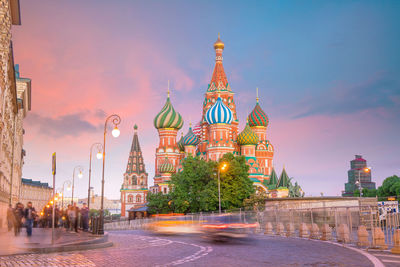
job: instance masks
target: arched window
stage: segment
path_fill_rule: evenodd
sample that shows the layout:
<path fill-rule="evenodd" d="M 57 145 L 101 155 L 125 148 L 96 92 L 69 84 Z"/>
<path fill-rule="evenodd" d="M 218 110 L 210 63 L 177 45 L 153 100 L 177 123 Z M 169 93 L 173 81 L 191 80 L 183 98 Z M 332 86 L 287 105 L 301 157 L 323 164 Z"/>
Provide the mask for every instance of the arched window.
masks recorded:
<path fill-rule="evenodd" d="M 139 203 L 141 202 L 141 197 L 142 196 L 138 195 L 136 197 L 136 202 Z"/>
<path fill-rule="evenodd" d="M 128 197 L 128 202 L 133 202 L 133 197 L 134 196 L 130 195 Z"/>
<path fill-rule="evenodd" d="M 168 193 L 167 192 L 167 188 L 163 187 L 165 188 L 162 190 L 164 190 L 164 194 Z"/>

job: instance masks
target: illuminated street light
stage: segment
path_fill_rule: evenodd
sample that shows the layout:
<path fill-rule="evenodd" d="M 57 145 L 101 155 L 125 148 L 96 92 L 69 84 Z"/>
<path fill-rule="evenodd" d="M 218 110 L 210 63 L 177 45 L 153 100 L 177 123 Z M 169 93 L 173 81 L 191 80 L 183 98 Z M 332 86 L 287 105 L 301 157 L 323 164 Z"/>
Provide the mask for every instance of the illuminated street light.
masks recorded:
<path fill-rule="evenodd" d="M 72 192 L 71 205 L 73 205 L 74 189 L 75 171 L 78 170 L 79 172 L 78 177 L 80 178 L 82 177 L 83 167 L 81 166 L 76 166 L 73 170 L 72 188 Z"/>
<path fill-rule="evenodd" d="M 92 156 L 92 152 L 94 147 L 98 148 L 97 149 L 97 159 L 101 159 L 103 156 L 103 145 L 100 143 L 93 143 L 90 149 L 89 170 L 89 172 L 88 191 L 88 210 L 90 210 L 90 197 L 91 179 L 91 172 Z"/>
<path fill-rule="evenodd" d="M 106 141 L 107 125 L 110 119 L 114 125 L 114 129 L 112 131 L 112 135 L 117 138 L 120 134 L 120 132 L 117 126 L 120 124 L 121 120 L 120 116 L 116 114 L 112 114 L 106 118 L 104 128 L 103 150 L 103 156 L 102 181 L 101 201 L 100 216 L 100 224 L 98 228 L 98 234 L 104 234 L 104 204 L 104 178 L 105 164 L 105 160 L 106 152 L 105 154 L 106 148 Z"/>
<path fill-rule="evenodd" d="M 359 169 L 358 172 L 358 181 L 355 182 L 356 185 L 358 185 L 360 193 L 360 197 L 362 197 L 362 187 L 361 180 L 360 175 L 361 177 L 361 171 L 365 172 L 363 173 L 368 173 L 372 170 L 371 169 L 370 167 L 366 167 L 362 169 Z"/>
<path fill-rule="evenodd" d="M 220 181 L 220 171 L 225 171 L 226 168 L 227 170 L 228 164 L 226 163 L 221 163 L 223 164 L 219 167 L 218 165 L 218 192 L 219 208 L 219 214 L 221 214 L 221 198 Z"/>

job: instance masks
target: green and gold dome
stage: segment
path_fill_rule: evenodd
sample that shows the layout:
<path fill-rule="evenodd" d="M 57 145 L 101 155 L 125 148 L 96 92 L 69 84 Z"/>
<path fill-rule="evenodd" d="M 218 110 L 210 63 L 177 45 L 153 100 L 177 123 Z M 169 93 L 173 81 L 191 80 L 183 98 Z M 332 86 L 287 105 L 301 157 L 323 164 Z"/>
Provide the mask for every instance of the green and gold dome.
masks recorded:
<path fill-rule="evenodd" d="M 181 137 L 180 139 L 177 143 L 177 145 L 179 149 L 181 152 L 185 150 L 183 143 L 183 132 L 181 133 Z"/>
<path fill-rule="evenodd" d="M 256 105 L 251 113 L 249 114 L 248 118 L 249 124 L 251 127 L 258 126 L 267 127 L 269 122 L 268 118 L 266 114 L 262 109 L 257 101 Z"/>
<path fill-rule="evenodd" d="M 238 135 L 237 139 L 237 143 L 242 146 L 243 145 L 257 145 L 259 141 L 258 135 L 251 129 L 248 122 L 247 122 L 245 127 L 243 131 Z"/>
<path fill-rule="evenodd" d="M 171 163 L 167 157 L 166 157 L 158 167 L 159 172 L 162 173 L 174 173 L 175 171 L 175 166 Z"/>
<path fill-rule="evenodd" d="M 179 113 L 175 111 L 172 105 L 169 97 L 169 93 L 165 104 L 161 111 L 160 111 L 154 119 L 154 124 L 155 128 L 159 129 L 166 128 L 181 129 L 183 125 L 183 121 L 182 117 Z"/>

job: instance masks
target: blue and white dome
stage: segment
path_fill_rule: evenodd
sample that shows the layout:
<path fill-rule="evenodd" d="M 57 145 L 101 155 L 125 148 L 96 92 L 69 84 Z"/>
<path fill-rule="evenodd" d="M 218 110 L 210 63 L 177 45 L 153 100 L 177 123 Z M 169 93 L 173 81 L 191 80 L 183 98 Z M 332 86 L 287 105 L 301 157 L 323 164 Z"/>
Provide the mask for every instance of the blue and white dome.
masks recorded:
<path fill-rule="evenodd" d="M 213 124 L 222 123 L 229 124 L 232 122 L 233 118 L 233 113 L 228 106 L 225 105 L 220 97 L 219 96 L 215 104 L 209 108 L 209 109 L 206 113 L 205 118 L 208 124 Z"/>

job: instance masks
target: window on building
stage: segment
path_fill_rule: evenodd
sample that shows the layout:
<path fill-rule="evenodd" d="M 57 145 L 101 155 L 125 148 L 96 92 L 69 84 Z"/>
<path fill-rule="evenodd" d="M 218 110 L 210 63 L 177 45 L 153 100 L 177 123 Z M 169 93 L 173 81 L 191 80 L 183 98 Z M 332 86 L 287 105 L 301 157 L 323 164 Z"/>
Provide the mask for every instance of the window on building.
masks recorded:
<path fill-rule="evenodd" d="M 138 195 L 136 197 L 136 202 L 139 203 L 141 202 L 141 197 L 142 196 Z"/>
<path fill-rule="evenodd" d="M 134 196 L 130 195 L 128 197 L 128 202 L 133 202 L 133 197 Z"/>
<path fill-rule="evenodd" d="M 163 190 L 166 195 L 167 191 L 167 190 L 164 186 Z"/>

